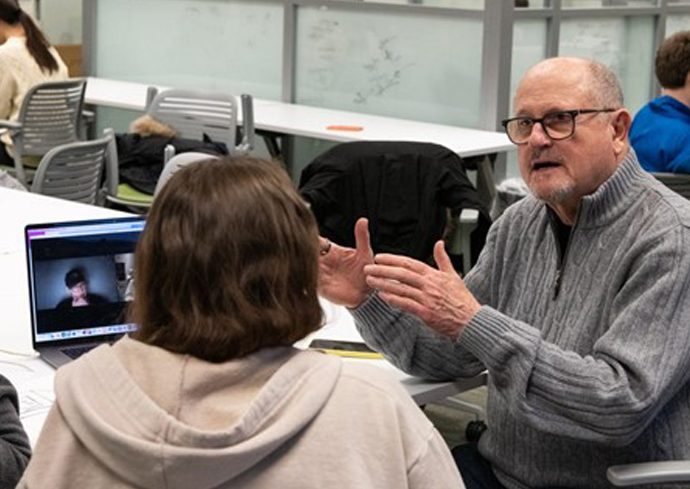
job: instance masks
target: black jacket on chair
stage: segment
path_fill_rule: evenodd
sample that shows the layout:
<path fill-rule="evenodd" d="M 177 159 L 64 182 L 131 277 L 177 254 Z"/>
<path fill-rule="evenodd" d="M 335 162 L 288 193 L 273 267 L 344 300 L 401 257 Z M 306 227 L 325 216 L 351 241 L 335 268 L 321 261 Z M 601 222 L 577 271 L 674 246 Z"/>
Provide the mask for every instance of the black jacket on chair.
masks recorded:
<path fill-rule="evenodd" d="M 432 256 L 434 243 L 442 237 L 446 224 L 446 208 L 458 214 L 464 207 L 480 211 L 478 226 L 472 236 L 472 264 L 484 243 L 490 222 L 488 211 L 483 205 L 475 189 L 467 177 L 460 157 L 445 147 L 430 143 L 408 142 L 353 142 L 337 145 L 316 158 L 302 172 L 299 186 L 301 195 L 309 202 L 318 222 L 321 234 L 337 244 L 354 247 L 354 224 L 359 217 L 368 217 L 374 253 L 387 252 L 406 255 L 426 261 Z"/>

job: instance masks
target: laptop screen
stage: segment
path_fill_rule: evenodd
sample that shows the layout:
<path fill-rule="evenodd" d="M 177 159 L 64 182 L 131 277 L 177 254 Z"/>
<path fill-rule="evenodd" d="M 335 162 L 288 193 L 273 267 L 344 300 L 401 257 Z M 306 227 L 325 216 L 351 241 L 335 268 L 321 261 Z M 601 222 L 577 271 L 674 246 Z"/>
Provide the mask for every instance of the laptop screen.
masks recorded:
<path fill-rule="evenodd" d="M 30 301 L 34 347 L 43 344 L 57 344 L 67 341 L 98 339 L 108 336 L 136 331 L 137 325 L 126 322 L 124 315 L 126 304 L 133 299 L 133 281 L 134 251 L 145 222 L 143 217 L 128 217 L 85 221 L 28 225 L 25 230 L 30 292 Z"/>

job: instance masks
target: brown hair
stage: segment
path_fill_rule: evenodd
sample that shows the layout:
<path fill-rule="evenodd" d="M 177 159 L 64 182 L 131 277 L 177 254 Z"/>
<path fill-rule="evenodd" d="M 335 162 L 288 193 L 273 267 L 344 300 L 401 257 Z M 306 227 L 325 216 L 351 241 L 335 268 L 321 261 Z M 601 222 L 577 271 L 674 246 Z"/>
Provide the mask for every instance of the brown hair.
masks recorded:
<path fill-rule="evenodd" d="M 13 26 L 19 23 L 23 27 L 26 37 L 27 49 L 40 67 L 42 71 L 52 73 L 58 70 L 58 64 L 49 50 L 50 45 L 40 30 L 28 14 L 23 11 L 15 0 L 0 0 L 0 19 L 6 23 Z"/>
<path fill-rule="evenodd" d="M 213 362 L 220 362 L 242 357 L 266 347 L 289 345 L 321 327 L 323 316 L 317 294 L 318 252 L 318 231 L 313 215 L 294 189 L 285 171 L 276 163 L 249 157 L 226 157 L 221 159 L 196 162 L 176 172 L 155 199 L 137 249 L 135 268 L 135 299 L 130 310 L 130 318 L 141 326 L 134 338 L 146 343 Z"/>
<path fill-rule="evenodd" d="M 690 70 L 690 31 L 681 31 L 671 36 L 664 41 L 656 53 L 655 66 L 655 73 L 658 80 L 662 87 L 669 89 L 683 88 L 685 84 Z"/>

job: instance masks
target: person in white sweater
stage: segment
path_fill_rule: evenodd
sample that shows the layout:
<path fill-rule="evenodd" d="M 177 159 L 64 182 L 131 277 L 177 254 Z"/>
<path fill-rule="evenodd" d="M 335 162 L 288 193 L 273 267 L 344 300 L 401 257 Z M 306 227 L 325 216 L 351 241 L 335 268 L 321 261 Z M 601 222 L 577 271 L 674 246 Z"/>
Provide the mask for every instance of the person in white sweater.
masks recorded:
<path fill-rule="evenodd" d="M 29 15 L 20 8 L 15 0 L 0 0 L 0 119 L 17 120 L 23 99 L 28 91 L 35 85 L 46 82 L 64 80 L 68 78 L 68 69 L 55 48 L 51 46 Z M 6 133 L 0 136 L 0 165 L 13 166 L 11 139 Z"/>
<path fill-rule="evenodd" d="M 136 253 L 134 302 L 129 314 L 141 327 L 137 333 L 110 346 L 102 346 L 56 372 L 56 398 L 19 488 L 209 488 L 284 489 L 465 488 L 444 440 L 398 383 L 376 367 L 346 362 L 319 352 L 294 349 L 293 343 L 319 328 L 324 320 L 317 293 L 319 245 L 315 218 L 293 188 L 287 173 L 275 163 L 247 157 L 200 161 L 176 172 L 154 201 Z"/>

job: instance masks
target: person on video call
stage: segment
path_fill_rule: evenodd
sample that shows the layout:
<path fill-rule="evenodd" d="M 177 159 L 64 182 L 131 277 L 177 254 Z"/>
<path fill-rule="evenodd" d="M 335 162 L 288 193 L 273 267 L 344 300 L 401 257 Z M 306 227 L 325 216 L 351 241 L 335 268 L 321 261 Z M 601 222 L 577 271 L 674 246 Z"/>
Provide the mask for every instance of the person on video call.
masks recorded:
<path fill-rule="evenodd" d="M 247 156 L 197 162 L 178 170 L 156 196 L 136 251 L 136 294 L 128 315 L 141 329 L 111 345 L 98 347 L 56 372 L 55 402 L 46 420 L 25 475 L 18 488 L 64 488 L 144 488 L 341 489 L 402 488 L 465 489 L 445 441 L 401 385 L 383 369 L 291 346 L 323 325 L 323 313 L 317 293 L 319 242 L 316 220 L 293 187 L 288 174 L 277 164 Z"/>
<path fill-rule="evenodd" d="M 65 284 L 70 297 L 64 299 L 57 305 L 57 309 L 64 309 L 103 304 L 109 302 L 104 297 L 99 295 L 88 292 L 88 283 L 83 269 L 75 268 L 67 272 L 65 276 Z"/>

